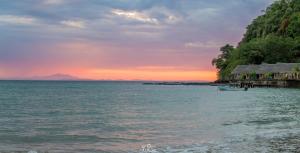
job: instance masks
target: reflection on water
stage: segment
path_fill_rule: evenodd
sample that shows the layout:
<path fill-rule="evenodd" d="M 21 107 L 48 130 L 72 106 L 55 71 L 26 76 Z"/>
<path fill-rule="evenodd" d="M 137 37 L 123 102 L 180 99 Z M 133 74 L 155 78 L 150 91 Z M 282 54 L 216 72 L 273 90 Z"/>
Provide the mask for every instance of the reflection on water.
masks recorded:
<path fill-rule="evenodd" d="M 296 152 L 300 150 L 300 126 L 299 122 L 300 100 L 300 90 L 294 89 L 250 89 L 249 91 L 223 92 L 218 91 L 216 87 L 204 86 L 149 86 L 136 82 L 43 82 L 21 81 L 0 81 L 0 153 L 15 152 L 26 153 L 31 150 L 39 152 L 60 153 L 123 152 L 142 152 L 145 145 L 151 144 L 151 152 L 204 152 L 234 152 L 238 153 L 267 152 Z"/>

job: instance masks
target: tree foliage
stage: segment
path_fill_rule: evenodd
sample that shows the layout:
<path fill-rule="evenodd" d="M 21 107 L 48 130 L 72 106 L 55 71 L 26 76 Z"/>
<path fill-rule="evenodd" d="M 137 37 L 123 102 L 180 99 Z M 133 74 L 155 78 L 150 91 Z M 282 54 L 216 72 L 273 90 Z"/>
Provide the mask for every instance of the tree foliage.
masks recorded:
<path fill-rule="evenodd" d="M 247 25 L 247 30 L 243 38 L 236 48 L 228 44 L 220 48 L 221 53 L 217 58 L 213 59 L 212 64 L 216 66 L 219 71 L 219 79 L 223 80 L 227 80 L 231 72 L 237 65 L 244 64 L 252 64 L 271 63 L 284 62 L 289 63 L 296 62 L 300 62 L 300 0 L 280 0 L 276 1 L 268 7 L 263 15 L 259 16 L 255 19 L 252 22 L 248 27 Z"/>

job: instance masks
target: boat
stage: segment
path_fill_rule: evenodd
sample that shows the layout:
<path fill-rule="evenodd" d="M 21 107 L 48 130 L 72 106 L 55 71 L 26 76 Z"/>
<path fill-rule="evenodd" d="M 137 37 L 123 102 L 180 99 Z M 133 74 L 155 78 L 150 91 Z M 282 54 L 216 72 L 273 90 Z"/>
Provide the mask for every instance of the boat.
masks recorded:
<path fill-rule="evenodd" d="M 249 89 L 247 88 L 239 88 L 227 86 L 220 86 L 217 88 L 221 91 L 246 91 Z"/>

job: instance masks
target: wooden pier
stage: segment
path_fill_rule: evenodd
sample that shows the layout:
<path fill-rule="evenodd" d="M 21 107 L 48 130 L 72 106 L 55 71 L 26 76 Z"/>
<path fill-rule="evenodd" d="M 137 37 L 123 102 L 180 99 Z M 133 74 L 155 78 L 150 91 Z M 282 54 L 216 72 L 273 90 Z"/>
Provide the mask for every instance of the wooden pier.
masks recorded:
<path fill-rule="evenodd" d="M 273 80 L 271 81 L 269 80 L 259 80 L 255 81 L 232 81 L 230 82 L 230 86 L 232 86 L 242 88 L 252 88 L 259 87 L 257 88 L 264 87 L 283 88 L 299 88 L 300 86 L 300 81 L 298 80 L 275 80 L 277 81 Z"/>

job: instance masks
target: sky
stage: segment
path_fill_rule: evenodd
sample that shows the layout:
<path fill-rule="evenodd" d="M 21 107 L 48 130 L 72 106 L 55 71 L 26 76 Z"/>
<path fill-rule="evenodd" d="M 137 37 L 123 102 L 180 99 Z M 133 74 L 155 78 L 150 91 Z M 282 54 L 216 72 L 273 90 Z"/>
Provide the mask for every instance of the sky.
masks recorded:
<path fill-rule="evenodd" d="M 45 76 L 60 73 L 87 79 L 104 80 L 153 80 L 176 81 L 211 81 L 216 79 L 216 70 L 211 64 L 211 60 L 219 54 L 219 48 L 227 43 L 235 45 L 240 41 L 247 25 L 267 7 L 274 0 L 0 0 L 0 79 L 24 79 L 36 76 Z"/>

